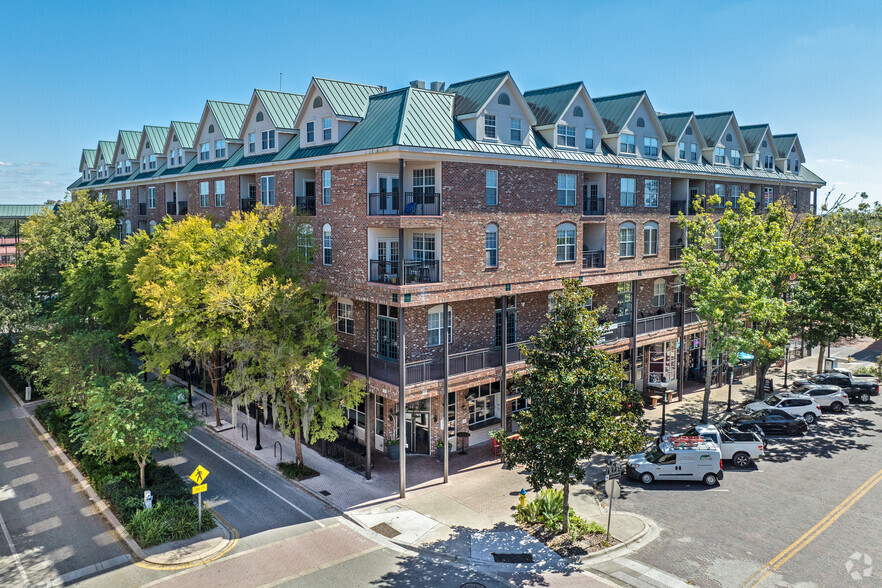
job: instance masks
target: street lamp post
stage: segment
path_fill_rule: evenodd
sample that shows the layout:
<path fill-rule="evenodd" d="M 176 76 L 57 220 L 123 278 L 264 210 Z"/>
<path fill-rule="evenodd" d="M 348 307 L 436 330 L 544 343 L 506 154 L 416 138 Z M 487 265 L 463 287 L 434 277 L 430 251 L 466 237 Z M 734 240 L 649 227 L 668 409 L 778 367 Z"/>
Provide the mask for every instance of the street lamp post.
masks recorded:
<path fill-rule="evenodd" d="M 787 386 L 788 376 L 789 361 L 790 349 L 789 344 L 785 352 L 785 359 L 784 388 L 788 387 Z"/>
<path fill-rule="evenodd" d="M 666 412 L 667 398 L 668 394 L 667 393 L 667 389 L 664 389 L 662 396 L 662 417 L 661 436 L 664 437 L 666 430 Z"/>
<path fill-rule="evenodd" d="M 734 371 L 733 366 L 729 365 L 729 375 L 728 396 L 727 407 L 726 411 L 731 413 L 732 407 L 732 390 Z"/>
<path fill-rule="evenodd" d="M 260 442 L 260 437 L 259 414 L 260 406 L 259 402 L 255 402 L 255 419 L 256 441 L 255 450 L 263 450 Z"/>

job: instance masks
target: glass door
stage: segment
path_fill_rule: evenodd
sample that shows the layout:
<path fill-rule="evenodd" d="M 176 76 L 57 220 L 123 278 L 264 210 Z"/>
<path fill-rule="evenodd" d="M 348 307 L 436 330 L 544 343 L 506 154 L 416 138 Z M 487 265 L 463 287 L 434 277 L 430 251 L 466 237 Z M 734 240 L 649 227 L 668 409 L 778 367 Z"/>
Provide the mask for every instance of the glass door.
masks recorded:
<path fill-rule="evenodd" d="M 380 357 L 388 360 L 397 361 L 398 357 L 398 308 L 385 305 L 378 305 L 377 332 L 377 352 Z"/>
<path fill-rule="evenodd" d="M 382 174 L 378 176 L 379 199 L 378 206 L 378 214 L 383 215 L 397 215 L 399 206 L 399 194 L 398 177 L 390 174 Z"/>
<path fill-rule="evenodd" d="M 424 399 L 406 404 L 406 433 L 407 453 L 428 455 L 430 451 L 429 435 L 430 419 L 430 403 L 429 399 Z"/>

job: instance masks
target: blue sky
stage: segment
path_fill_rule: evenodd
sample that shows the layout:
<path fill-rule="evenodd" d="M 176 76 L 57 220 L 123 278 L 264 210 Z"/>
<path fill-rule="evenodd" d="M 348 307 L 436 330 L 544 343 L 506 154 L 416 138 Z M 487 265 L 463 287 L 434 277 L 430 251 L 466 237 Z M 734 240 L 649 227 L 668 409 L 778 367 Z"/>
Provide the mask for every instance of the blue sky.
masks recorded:
<path fill-rule="evenodd" d="M 769 122 L 775 134 L 798 132 L 810 167 L 839 192 L 868 191 L 872 201 L 882 201 L 882 167 L 872 148 L 882 134 L 879 98 L 882 93 L 882 2 L 814 1 L 645 2 L 641 1 L 507 2 L 255 2 L 229 1 L 156 3 L 51 1 L 5 3 L 0 33 L 0 202 L 39 202 L 63 196 L 64 187 L 77 177 L 81 149 L 95 147 L 99 139 L 115 140 L 118 129 L 140 130 L 144 124 L 166 125 L 170 120 L 198 121 L 206 98 L 247 103 L 254 87 L 278 89 L 280 72 L 284 91 L 303 92 L 313 75 L 401 88 L 413 79 L 455 81 L 509 69 L 522 91 L 582 79 L 593 97 L 646 89 L 656 109 L 665 112 L 734 110 L 741 125 Z"/>

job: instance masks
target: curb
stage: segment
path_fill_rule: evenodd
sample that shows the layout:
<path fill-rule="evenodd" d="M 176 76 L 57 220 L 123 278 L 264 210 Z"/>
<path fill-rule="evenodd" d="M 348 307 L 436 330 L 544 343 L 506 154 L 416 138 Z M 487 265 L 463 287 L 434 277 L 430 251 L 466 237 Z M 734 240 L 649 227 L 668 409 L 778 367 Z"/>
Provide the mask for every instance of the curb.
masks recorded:
<path fill-rule="evenodd" d="M 642 540 L 650 531 L 655 526 L 654 522 L 647 518 L 634 513 L 624 512 L 618 512 L 619 516 L 628 516 L 640 520 L 644 525 L 642 530 L 627 540 L 616 545 L 582 556 L 573 556 L 574 562 L 586 564 L 598 559 L 605 558 L 612 559 L 618 551 L 636 551 L 629 546 Z M 647 543 L 655 538 L 651 537 Z"/>

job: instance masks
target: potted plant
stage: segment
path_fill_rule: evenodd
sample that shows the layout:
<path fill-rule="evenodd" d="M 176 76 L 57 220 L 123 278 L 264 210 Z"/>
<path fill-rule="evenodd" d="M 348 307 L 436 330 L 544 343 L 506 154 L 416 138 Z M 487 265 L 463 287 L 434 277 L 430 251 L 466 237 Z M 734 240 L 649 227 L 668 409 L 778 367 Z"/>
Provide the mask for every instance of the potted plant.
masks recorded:
<path fill-rule="evenodd" d="M 444 444 L 443 440 L 438 440 L 435 445 L 436 447 L 436 455 L 439 461 L 443 461 L 444 452 L 443 454 Z M 453 447 L 452 443 L 447 442 L 448 451 Z"/>
<path fill-rule="evenodd" d="M 399 460 L 400 444 L 400 440 L 396 439 L 385 441 L 385 445 L 387 449 L 389 458 L 392 460 Z"/>

